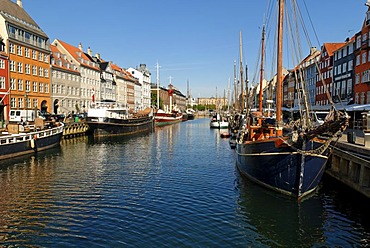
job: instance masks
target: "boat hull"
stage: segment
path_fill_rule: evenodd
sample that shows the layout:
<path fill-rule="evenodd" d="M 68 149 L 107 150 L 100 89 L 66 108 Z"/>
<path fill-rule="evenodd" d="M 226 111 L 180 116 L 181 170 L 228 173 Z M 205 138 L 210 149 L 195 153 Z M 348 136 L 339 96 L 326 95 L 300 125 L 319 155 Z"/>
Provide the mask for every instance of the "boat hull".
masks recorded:
<path fill-rule="evenodd" d="M 303 197 L 314 191 L 318 185 L 324 172 L 327 159 L 328 150 L 322 155 L 303 155 L 297 152 L 287 145 L 276 145 L 277 139 L 268 139 L 270 140 L 245 143 L 236 145 L 237 159 L 236 163 L 241 174 L 258 183 L 264 186 L 284 194 L 299 198 Z M 318 148 L 322 143 L 313 141 L 309 141 L 306 145 L 306 150 Z"/>
<path fill-rule="evenodd" d="M 92 134 L 95 136 L 108 136 L 129 135 L 144 132 L 149 132 L 153 131 L 154 124 L 153 123 L 153 118 L 151 117 L 121 119 L 105 118 L 104 121 L 101 121 L 97 118 L 92 117 L 87 119 L 87 124 L 89 125 L 89 129 L 88 133 Z"/>
<path fill-rule="evenodd" d="M 182 122 L 182 114 L 173 114 L 161 113 L 157 113 L 155 116 L 155 126 L 163 126 L 175 124 L 181 122 Z"/>
<path fill-rule="evenodd" d="M 60 125 L 62 126 L 55 127 L 45 130 L 37 131 L 33 132 L 2 136 L 0 138 L 0 159 L 5 159 L 12 158 L 18 156 L 35 153 L 55 147 L 59 146 L 62 138 L 64 125 Z"/>

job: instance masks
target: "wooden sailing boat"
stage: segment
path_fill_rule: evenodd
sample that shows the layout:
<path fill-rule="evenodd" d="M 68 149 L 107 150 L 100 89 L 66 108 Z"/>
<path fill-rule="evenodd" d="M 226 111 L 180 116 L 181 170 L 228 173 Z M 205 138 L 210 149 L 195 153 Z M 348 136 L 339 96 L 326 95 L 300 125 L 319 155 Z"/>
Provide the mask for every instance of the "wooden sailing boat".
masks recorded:
<path fill-rule="evenodd" d="M 263 115 L 262 108 L 262 76 L 261 74 L 259 111 L 254 113 L 249 113 L 246 118 L 244 128 L 240 130 L 236 145 L 237 161 L 237 168 L 242 174 L 261 185 L 287 195 L 300 199 L 306 195 L 314 191 L 322 177 L 329 154 L 329 146 L 332 140 L 336 138 L 348 126 L 348 115 L 339 112 L 335 110 L 331 116 L 332 118 L 322 125 L 315 129 L 304 127 L 300 124 L 291 127 L 283 133 L 284 125 L 282 121 L 282 41 L 284 5 L 284 0 L 279 0 L 277 70 L 276 103 L 276 121 L 272 124 L 268 123 Z M 264 52 L 264 31 L 263 29 L 262 48 Z M 263 66 L 260 71 L 263 73 Z M 261 61 L 263 63 L 263 55 Z"/>

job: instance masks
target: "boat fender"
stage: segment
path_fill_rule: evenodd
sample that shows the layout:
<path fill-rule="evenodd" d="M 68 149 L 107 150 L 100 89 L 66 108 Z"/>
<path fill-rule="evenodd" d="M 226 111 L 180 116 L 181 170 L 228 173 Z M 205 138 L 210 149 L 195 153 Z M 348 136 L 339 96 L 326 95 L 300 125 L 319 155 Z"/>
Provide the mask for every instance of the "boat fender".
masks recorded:
<path fill-rule="evenodd" d="M 35 139 L 31 139 L 30 141 L 30 145 L 33 150 L 35 147 Z"/>

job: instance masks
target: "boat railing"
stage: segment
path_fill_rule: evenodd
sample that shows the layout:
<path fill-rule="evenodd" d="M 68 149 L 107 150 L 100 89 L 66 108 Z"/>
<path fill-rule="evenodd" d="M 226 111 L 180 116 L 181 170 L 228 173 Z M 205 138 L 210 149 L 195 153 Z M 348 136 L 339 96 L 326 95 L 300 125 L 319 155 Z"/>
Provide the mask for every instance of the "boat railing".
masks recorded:
<path fill-rule="evenodd" d="M 53 127 L 49 129 L 41 130 L 37 131 L 33 131 L 26 133 L 11 134 L 7 132 L 3 132 L 2 135 L 4 136 L 0 136 L 0 145 L 22 142 L 27 141 L 34 139 L 37 139 L 50 136 L 58 133 L 62 133 L 64 125 L 62 124 L 59 126 Z"/>

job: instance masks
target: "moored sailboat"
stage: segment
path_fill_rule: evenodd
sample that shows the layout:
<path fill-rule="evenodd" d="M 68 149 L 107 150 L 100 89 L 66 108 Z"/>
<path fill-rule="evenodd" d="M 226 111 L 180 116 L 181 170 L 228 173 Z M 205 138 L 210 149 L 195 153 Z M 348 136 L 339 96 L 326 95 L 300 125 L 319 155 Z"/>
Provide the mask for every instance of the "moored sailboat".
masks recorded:
<path fill-rule="evenodd" d="M 253 114 L 248 111 L 242 128 L 239 133 L 236 146 L 237 159 L 236 163 L 239 171 L 245 176 L 261 185 L 287 195 L 300 199 L 314 191 L 318 185 L 324 172 L 326 163 L 330 152 L 328 148 L 332 140 L 337 138 L 344 130 L 348 125 L 348 115 L 340 112 L 334 109 L 323 125 L 316 128 L 310 125 L 308 116 L 302 116 L 302 122 L 298 122 L 294 125 L 289 127 L 284 126 L 282 119 L 282 38 L 284 6 L 284 0 L 279 0 L 278 36 L 276 102 L 276 119 L 271 122 L 264 114 L 262 108 L 262 82 L 260 82 L 260 92 L 259 111 Z M 262 43 L 262 53 L 264 50 L 264 30 L 263 28 Z M 304 108 L 308 108 L 308 104 L 304 104 Z M 262 55 L 262 65 L 264 56 Z M 263 70 L 261 67 L 261 75 Z M 305 113 L 309 113 L 308 109 Z"/>

